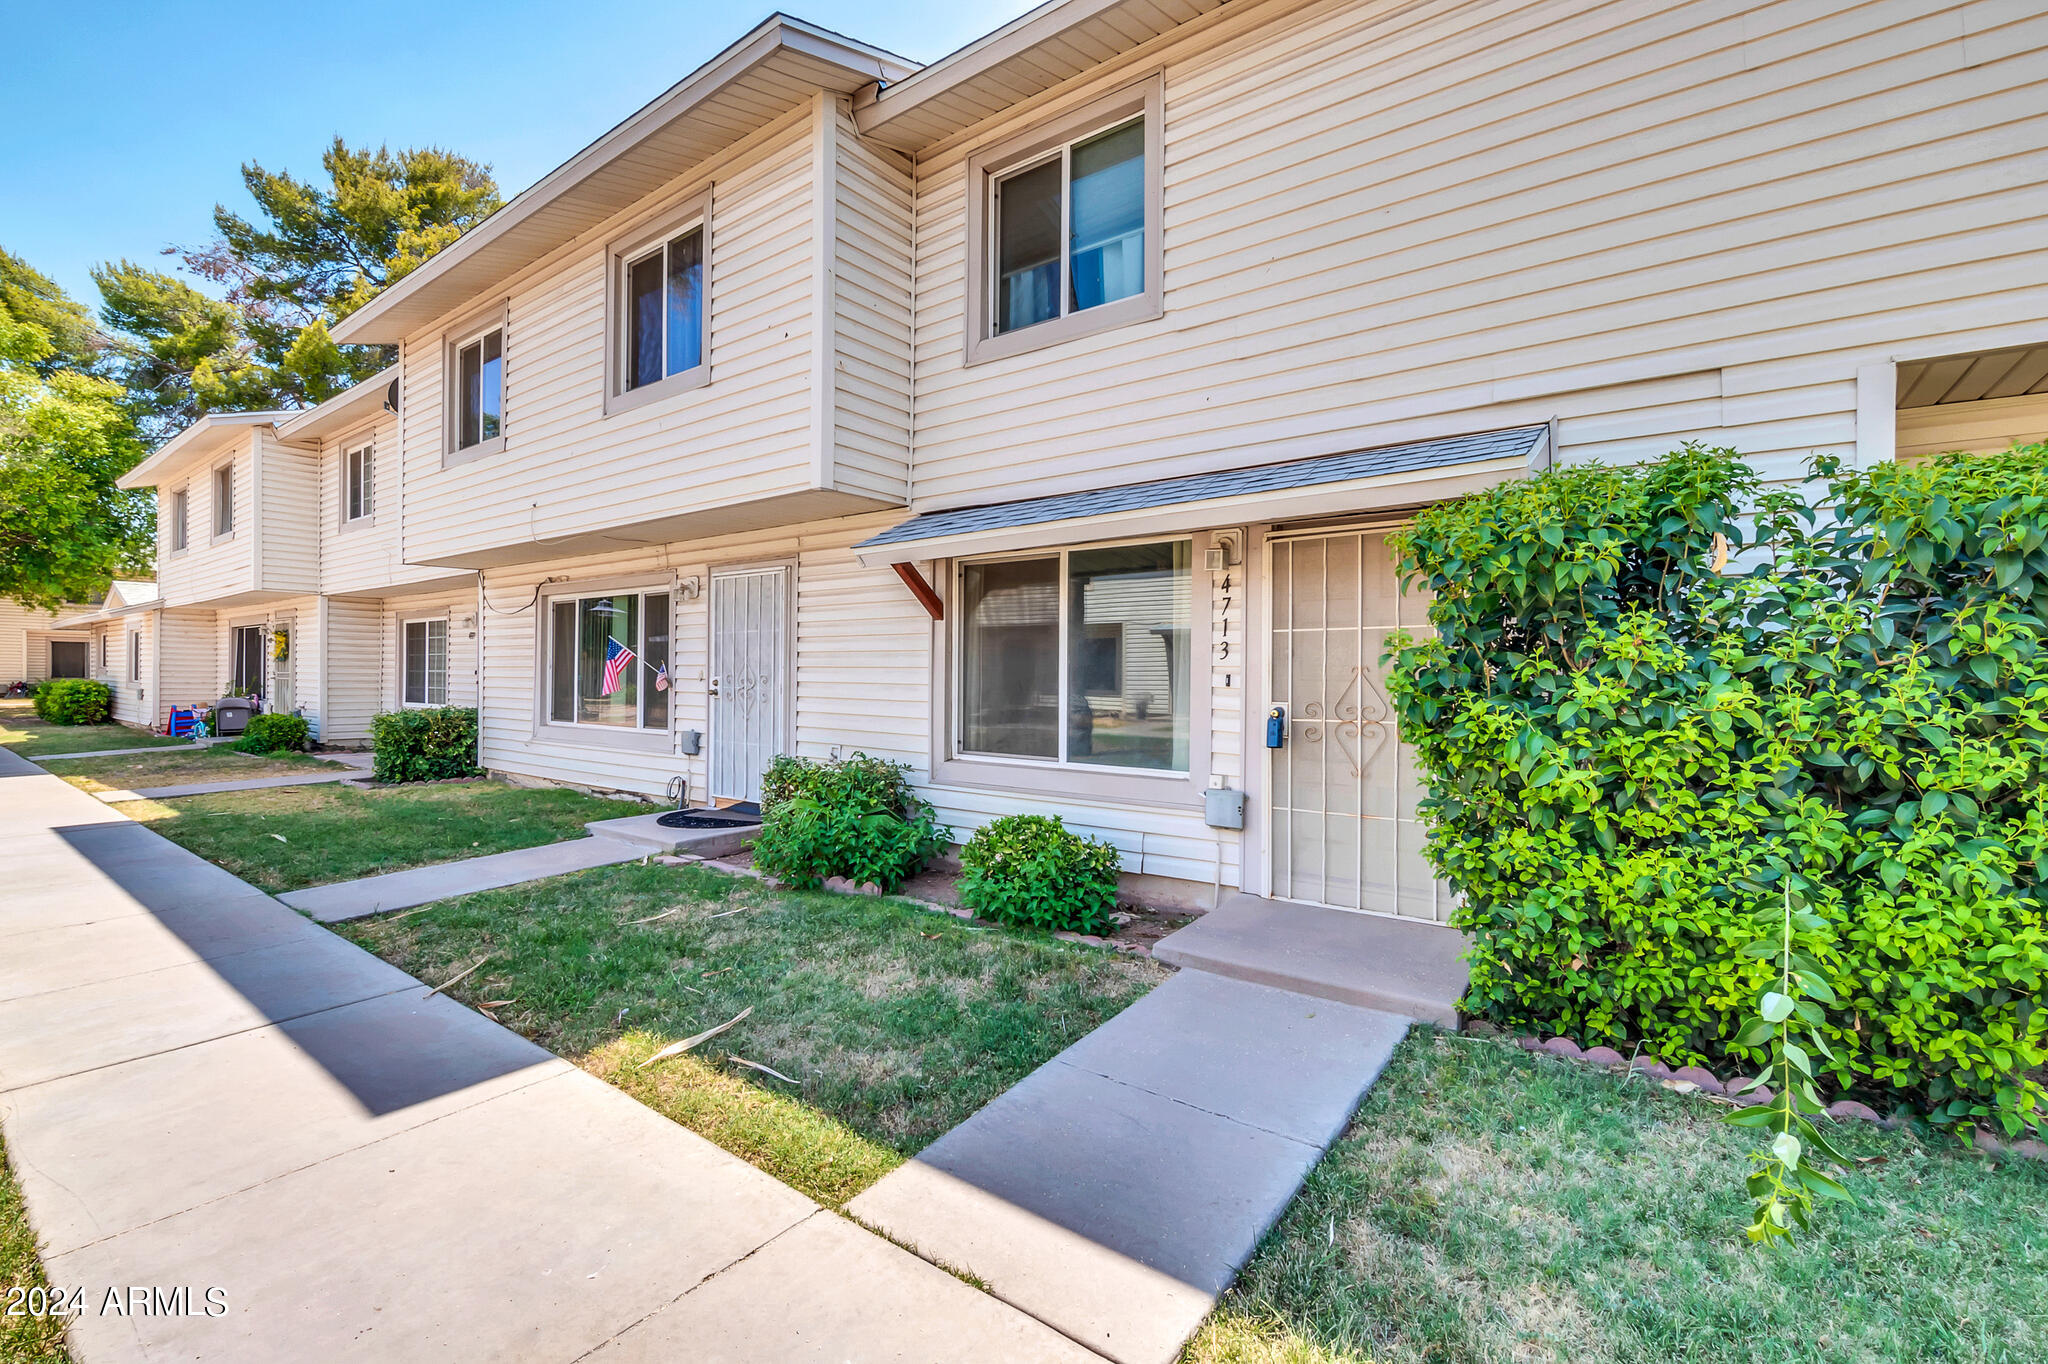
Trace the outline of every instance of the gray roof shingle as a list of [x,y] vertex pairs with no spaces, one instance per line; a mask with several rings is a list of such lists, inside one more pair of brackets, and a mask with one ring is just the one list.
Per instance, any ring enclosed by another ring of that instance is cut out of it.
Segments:
[[1109,488],[919,514],[859,544],[858,549],[1185,503],[1353,480],[1383,474],[1527,455],[1548,428],[1540,424],[1224,471],[1127,484]]

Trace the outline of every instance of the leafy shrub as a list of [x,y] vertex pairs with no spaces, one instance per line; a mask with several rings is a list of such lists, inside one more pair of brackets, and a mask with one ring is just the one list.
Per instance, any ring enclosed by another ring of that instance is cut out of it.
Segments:
[[1402,569],[1434,591],[1432,639],[1395,638],[1391,694],[1427,779],[1428,858],[1463,899],[1453,919],[1473,937],[1466,1010],[1511,1026],[1644,1046],[1671,1063],[1765,1058],[1738,1035],[1771,965],[1743,952],[1757,918],[1790,890],[1819,921],[1809,946],[1835,996],[1817,1079],[1922,1105],[1937,1122],[1996,1121],[2010,1133],[2043,1120],[2048,1042],[2048,902],[2048,446],[1848,472],[1822,460],[1825,492],[1765,491],[1732,452],[1689,446],[1646,468],[1564,468],[1425,511],[1401,543]]
[[372,773],[375,781],[396,783],[476,776],[477,714],[475,708],[441,707],[384,712],[372,717],[371,730],[373,749]]
[[1085,933],[1106,932],[1115,906],[1120,857],[1113,844],[1073,834],[1058,817],[1019,814],[997,818],[974,834],[961,853],[963,873],[958,884],[962,904],[991,919],[1012,924]]
[[112,705],[112,691],[105,683],[87,679],[50,679],[40,684],[33,694],[33,707],[39,718],[50,723],[64,725],[98,724],[110,720]]
[[934,811],[912,792],[906,766],[858,753],[844,760],[826,762],[783,756],[774,760],[763,779],[763,823],[753,847],[754,865],[790,885],[813,889],[829,877],[842,876],[858,885],[874,883],[886,892],[895,890],[950,841],[950,831],[937,825]]
[[280,751],[304,751],[310,747],[310,730],[307,721],[300,716],[278,713],[264,713],[251,716],[242,736],[225,747],[247,753],[266,753]]

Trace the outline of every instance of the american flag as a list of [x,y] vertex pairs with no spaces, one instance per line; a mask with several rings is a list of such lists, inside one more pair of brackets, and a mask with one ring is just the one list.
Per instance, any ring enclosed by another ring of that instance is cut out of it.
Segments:
[[609,696],[618,690],[625,670],[635,661],[636,655],[632,650],[617,639],[610,639],[608,643],[607,658],[600,695]]

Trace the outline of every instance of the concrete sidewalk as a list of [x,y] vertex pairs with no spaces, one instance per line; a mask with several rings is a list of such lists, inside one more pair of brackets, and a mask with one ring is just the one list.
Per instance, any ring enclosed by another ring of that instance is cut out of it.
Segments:
[[934,1261],[974,1274],[997,1296],[1120,1364],[1168,1364],[1235,1277],[1377,1077],[1410,1024],[1406,1018],[1196,971],[1183,971],[1077,1043],[848,1204],[850,1213]]
[[[0,1118],[52,1284],[84,1289],[86,1310],[69,1328],[80,1364],[122,1360],[575,1360],[600,1350],[604,1359],[1089,1361],[1095,1357],[1043,1324],[854,1226],[657,1114],[364,952],[26,761],[0,751],[0,852],[11,872],[0,902]],[[109,1288],[188,1292],[186,1312],[118,1314],[103,1310]]]
[[593,836],[394,872],[285,893],[278,899],[324,923],[343,921],[582,870],[640,860],[649,855],[647,849],[615,839]]

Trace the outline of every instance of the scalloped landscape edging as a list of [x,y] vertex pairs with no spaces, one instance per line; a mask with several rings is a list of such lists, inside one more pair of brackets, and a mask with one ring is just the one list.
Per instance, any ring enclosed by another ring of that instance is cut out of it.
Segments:
[[[1565,1037],[1518,1036],[1511,1039],[1522,1049],[1598,1066],[1640,1073],[1679,1093],[1700,1093],[1745,1104],[1770,1102],[1775,1092],[1764,1085],[1737,1095],[1733,1092],[1743,1081],[1728,1083],[1702,1066],[1685,1066],[1674,1069],[1651,1057],[1626,1058],[1614,1048],[1601,1045],[1583,1049]],[[2048,1142],[2030,1138],[2007,1142],[1980,1125],[1973,1130],[1972,1145],[1983,1154],[2011,1154],[2030,1159],[2048,1159]],[[1840,1099],[1826,1106],[1827,1115],[1838,1120],[1871,1122],[1889,1129],[1899,1124],[1856,1100]]]

